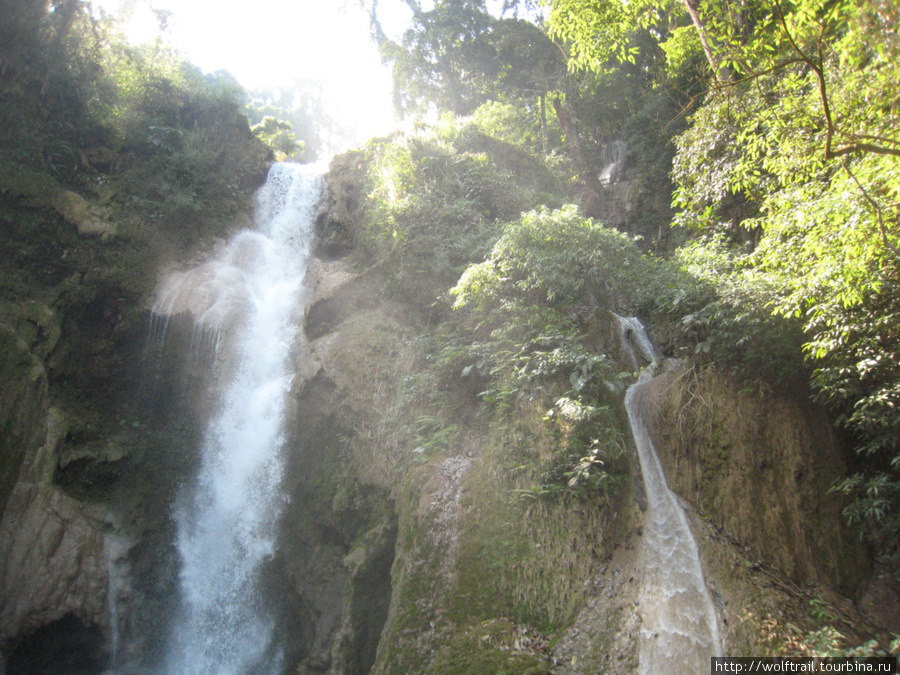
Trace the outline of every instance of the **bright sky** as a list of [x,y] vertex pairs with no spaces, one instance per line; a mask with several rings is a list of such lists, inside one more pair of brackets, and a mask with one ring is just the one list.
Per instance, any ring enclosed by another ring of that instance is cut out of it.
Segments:
[[[133,16],[128,32],[132,42],[151,41],[158,35],[158,22],[151,9],[172,11],[166,38],[190,60],[207,72],[226,70],[248,89],[263,86],[288,86],[298,78],[320,78],[326,82],[335,108],[332,115],[356,127],[361,141],[395,127],[392,115],[390,73],[381,63],[376,47],[369,37],[367,17],[354,0],[255,0],[239,2],[232,0],[99,0],[99,4],[115,15],[130,5]],[[387,30],[395,35],[401,33],[407,18],[401,11],[402,3],[385,3],[385,8],[395,4],[397,13],[383,17]]]

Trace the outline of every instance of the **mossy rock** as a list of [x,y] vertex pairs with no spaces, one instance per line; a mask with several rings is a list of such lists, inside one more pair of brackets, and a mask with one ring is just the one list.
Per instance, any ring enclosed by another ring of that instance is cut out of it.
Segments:
[[26,342],[8,325],[0,323],[0,381],[4,382],[0,394],[0,515],[17,480],[21,466],[28,452],[43,443],[48,399],[46,373],[40,360],[32,354]]
[[428,672],[444,675],[548,675],[552,672],[549,661],[545,654],[549,643],[542,635],[502,618],[485,621],[453,631],[444,644],[436,653],[435,658]]

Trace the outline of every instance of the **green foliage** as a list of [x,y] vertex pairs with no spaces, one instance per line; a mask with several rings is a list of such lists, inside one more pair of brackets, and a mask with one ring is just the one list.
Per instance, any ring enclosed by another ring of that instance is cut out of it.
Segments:
[[480,397],[495,415],[515,415],[522,406],[544,401],[553,405],[544,417],[561,440],[557,451],[546,458],[530,483],[517,491],[522,499],[558,498],[563,495],[610,495],[617,491],[626,472],[623,438],[614,406],[620,392],[619,375],[609,355],[588,348],[583,341],[584,321],[600,312],[611,319],[607,306],[627,306],[629,294],[637,294],[637,283],[651,267],[628,237],[580,216],[572,206],[555,211],[531,211],[508,225],[486,261],[469,266],[452,291],[462,320],[475,328],[472,342],[453,351],[455,362],[465,376],[477,377],[481,385]]
[[642,48],[632,40],[637,32],[649,29],[657,36],[665,36],[668,30],[684,23],[686,15],[683,4],[672,0],[639,0],[635,2],[625,2],[621,0],[560,0],[553,3],[549,23],[551,36],[565,44],[569,52],[569,68],[599,72],[613,59],[621,63],[634,62]]
[[458,440],[459,428],[458,424],[450,424],[440,417],[432,415],[421,415],[413,422],[413,430],[417,446],[416,451],[429,455],[445,453],[451,448],[454,442]]
[[891,655],[889,651],[880,646],[876,640],[871,640],[865,643],[853,646],[847,644],[847,638],[832,625],[837,619],[824,607],[824,603],[818,598],[813,598],[810,602],[814,620],[826,624],[822,628],[808,633],[801,638],[795,640],[790,650],[793,654],[806,657],[849,658],[883,657]]
[[531,100],[535,94],[544,95],[552,91],[561,89],[565,78],[566,64],[564,57],[557,44],[551,41],[543,28],[528,21],[517,19],[503,19],[495,22],[491,42],[496,50],[499,69],[497,79],[498,93],[504,100]]
[[735,37],[735,18],[709,10],[708,30],[717,37],[724,63],[746,78],[706,105],[695,117],[692,129],[681,138],[674,172],[679,182],[679,203],[708,222],[729,206],[728,194],[740,195],[753,205],[753,212],[734,214],[745,229],[761,228],[765,234],[755,255],[759,266],[772,272],[790,292],[777,307],[781,312],[819,317],[831,313],[836,305],[846,308],[859,304],[867,291],[881,283],[875,272],[897,253],[890,205],[900,200],[900,147],[892,114],[898,104],[888,92],[896,89],[900,76],[898,42],[894,34],[883,31],[892,14],[869,3],[832,3],[826,10],[817,3],[800,3],[757,10],[753,33]]
[[[486,135],[521,148],[525,151],[535,155],[541,153],[543,146],[543,134],[540,118],[531,107],[495,101],[489,101],[475,110],[472,116],[474,124]],[[557,122],[552,124],[548,132],[548,142],[551,147],[560,148],[562,132]]]
[[[395,107],[404,115],[421,113],[432,107],[458,115],[468,115],[485,105],[498,102],[512,106],[516,111],[515,120],[508,110],[489,108],[482,110],[480,117],[487,133],[526,147],[529,151],[549,154],[561,142],[559,129],[552,129],[548,119],[548,97],[558,98],[567,87],[565,57],[540,25],[520,18],[497,17],[490,13],[484,0],[441,0],[426,12],[416,1],[406,0],[413,14],[412,25],[399,43],[392,41],[381,31],[376,1],[370,4],[373,28],[385,59],[394,67]],[[498,125],[485,119],[486,114],[503,115],[506,122],[513,122],[498,135]],[[533,136],[525,143],[518,132],[528,128]],[[530,3],[509,2],[504,8],[516,7]]]
[[366,158],[366,201],[361,219],[364,235],[358,239],[356,252],[361,264],[369,265],[390,255],[397,256],[398,270],[391,281],[403,297],[429,306],[451,286],[470,262],[483,259],[496,239],[502,222],[514,218],[540,200],[559,199],[548,192],[554,188],[540,160],[502,142],[489,139],[470,125],[457,126],[453,118],[440,126],[370,143],[363,151]]
[[623,442],[618,448],[618,452],[611,451],[603,446],[598,439],[592,439],[588,454],[580,458],[565,475],[568,479],[567,488],[586,488],[606,490],[608,483],[621,477],[621,471],[618,477],[611,473],[606,466],[609,462],[622,459],[626,452]]
[[828,608],[824,601],[818,597],[813,597],[809,602],[811,613],[815,621],[816,621],[822,624],[834,622],[835,618]]
[[533,113],[539,114],[535,106],[548,92],[561,90],[565,74],[565,62],[558,48],[538,25],[525,19],[496,17],[489,11],[485,0],[438,0],[427,10],[412,0],[405,0],[413,15],[411,25],[398,43],[390,40],[380,28],[377,2],[369,3],[374,35],[379,42],[384,59],[394,66],[395,105],[402,114],[420,113],[433,106],[442,111],[450,111],[457,115],[468,115],[486,101],[498,100],[521,105]]
[[456,306],[474,305],[481,307],[497,303],[502,294],[510,302],[517,298],[542,306],[618,306],[620,297],[628,297],[635,289],[642,273],[646,271],[647,264],[632,240],[620,233],[580,216],[572,205],[557,211],[532,211],[508,226],[487,260],[468,269],[452,292],[457,297]]
[[824,4],[811,0],[795,0],[791,2],[749,3],[739,10],[719,3],[701,2],[705,36],[714,46],[716,60],[744,81],[752,82],[773,75],[776,81],[759,87],[773,93],[777,102],[764,118],[777,131],[785,125],[795,124],[807,131],[803,140],[821,151],[821,159],[827,160],[860,152],[900,156],[900,146],[893,117],[898,105],[892,93],[898,82],[897,58],[900,42],[894,29],[898,18],[897,8],[878,1],[856,2],[845,0]]
[[[225,74],[206,76],[159,41],[139,47],[127,44],[112,20],[92,15],[87,5],[73,0],[49,5],[33,4],[24,13],[6,3],[0,10],[0,21],[9,50],[3,56],[0,93],[3,101],[0,146],[3,150],[3,173],[42,176],[97,203],[117,222],[119,234],[151,240],[159,225],[181,240],[190,240],[207,224],[216,223],[244,206],[261,175],[267,150],[250,136],[246,119],[240,111],[243,92],[234,80]],[[31,192],[11,190],[21,196]]]
[[258,138],[276,151],[276,157],[283,159],[295,154],[304,150],[304,144],[296,141],[296,137],[292,130],[292,123],[277,119],[273,116],[265,116],[260,123],[251,127],[251,132]]
[[556,38],[569,44],[571,65],[576,68],[596,70],[612,58],[617,57],[621,60],[628,60],[634,54],[627,48],[627,40],[632,28],[629,6],[616,0],[606,0],[602,3],[591,0],[564,0],[554,3],[550,22],[551,34]]
[[251,125],[256,126],[263,124],[266,118],[272,117],[291,126],[289,132],[295,135],[300,147],[295,149],[272,147],[300,161],[307,162],[326,159],[329,144],[334,143],[339,145],[349,138],[348,132],[335,118],[326,100],[325,86],[320,80],[295,80],[291,87],[255,89],[249,93],[249,101],[245,109]]
[[769,304],[779,288],[768,277],[750,264],[751,256],[744,250],[730,246],[722,235],[693,241],[676,251],[671,260],[656,267],[652,278],[648,278],[641,304],[641,310],[659,322],[668,322],[674,329],[665,348],[703,363],[716,365],[762,388],[794,389],[809,376],[800,352],[803,337],[800,322],[796,318],[773,315]]
[[[646,169],[629,197],[629,228],[647,238],[649,246],[660,246],[667,237],[668,204],[657,197],[670,192],[668,175],[671,152],[667,141],[681,129],[680,107],[694,91],[679,66],[676,87],[683,91],[659,88],[659,82],[666,79],[662,52],[657,45],[672,27],[688,20],[680,3],[670,3],[660,9],[650,2],[634,3],[553,3],[549,36],[544,22],[492,16],[482,0],[451,0],[435,3],[433,10],[424,11],[419,3],[409,0],[405,3],[413,11],[413,27],[400,43],[391,42],[379,29],[376,3],[368,3],[386,59],[395,65],[394,85],[401,112],[411,113],[432,107],[457,114],[472,114],[486,134],[512,142],[528,151],[549,157],[569,188],[569,201],[577,195],[591,216],[610,217],[602,202],[608,201],[597,177],[607,160],[603,151],[614,142],[625,141],[633,159]],[[620,61],[582,58],[578,49],[595,50],[601,41],[595,30],[613,32]],[[585,22],[574,28],[567,19],[577,16]],[[584,41],[569,33],[570,29],[583,32]],[[505,9],[529,3],[506,2]],[[692,67],[697,61],[684,56]]]
[[623,235],[579,216],[574,208],[566,207],[557,211],[534,211],[509,224],[487,259],[468,268],[451,292],[456,298],[455,308],[469,311],[479,326],[477,335],[485,337],[471,347],[478,371],[491,376],[492,386],[483,392],[485,400],[495,405],[508,406],[523,397],[532,396],[550,378],[564,375],[574,397],[588,396],[601,390],[604,380],[614,377],[609,360],[601,354],[591,354],[583,347],[579,333],[578,311],[593,312],[595,307],[619,306],[645,270],[647,265],[632,241]]
[[728,12],[723,4],[703,3],[704,29],[722,66],[720,89],[693,117],[691,128],[679,138],[673,174],[678,184],[677,203],[684,209],[679,222],[752,240],[758,245],[744,261],[757,277],[754,293],[774,311],[803,323],[806,353],[814,368],[812,382],[847,431],[863,459],[864,470],[838,487],[857,500],[847,510],[848,517],[868,534],[883,555],[897,557],[900,468],[898,385],[896,328],[899,318],[896,305],[898,265],[897,205],[900,201],[900,139],[897,134],[898,101],[894,93],[900,83],[900,42],[896,35],[897,9],[880,2],[799,2],[746,5],[741,15]]
[[702,73],[701,69],[706,63],[699,35],[694,26],[689,25],[675,27],[659,46],[664,51],[667,74],[672,78],[686,77],[692,80],[698,80],[702,78]]
[[412,24],[398,44],[390,41],[382,34],[382,53],[385,60],[394,64],[395,102],[398,109],[405,112],[424,110],[429,103],[436,103],[441,110],[449,110],[457,114],[468,114],[485,100],[485,92],[490,89],[499,69],[495,49],[488,39],[495,23],[486,10],[484,0],[438,0],[429,12],[414,7]]

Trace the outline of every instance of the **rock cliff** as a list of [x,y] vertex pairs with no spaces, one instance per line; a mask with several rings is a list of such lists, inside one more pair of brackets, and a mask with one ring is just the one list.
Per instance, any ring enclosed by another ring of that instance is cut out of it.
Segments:
[[[318,222],[316,260],[309,266],[304,338],[297,343],[286,442],[285,502],[277,550],[265,569],[263,591],[276,617],[290,673],[561,673],[634,673],[640,627],[636,558],[643,531],[645,500],[620,400],[627,373],[599,382],[594,426],[563,420],[560,404],[602,362],[614,373],[632,369],[617,355],[606,302],[593,295],[565,316],[581,332],[575,372],[539,372],[518,397],[500,398],[488,366],[462,348],[490,329],[456,319],[443,283],[461,263],[435,247],[448,227],[417,212],[416,226],[437,228],[435,238],[404,249],[403,237],[374,228],[365,193],[373,166],[363,153],[336,158]],[[215,384],[206,378],[215,345],[183,316],[161,325],[148,317],[149,282],[123,284],[85,261],[114,254],[113,242],[79,232],[57,212],[49,216],[62,234],[47,257],[31,250],[25,267],[6,264],[5,322],[0,326],[2,393],[0,564],[0,648],[7,672],[137,672],[158,663],[175,602],[177,567],[171,509],[196,469],[196,450]],[[872,611],[872,563],[841,520],[841,500],[827,488],[846,471],[842,451],[822,412],[801,398],[751,394],[720,372],[685,367],[653,382],[651,428],[671,487],[680,497],[699,545],[729,654],[808,653],[817,639],[849,645],[896,630],[896,616]],[[424,154],[422,166],[473,191],[469,176],[452,174],[460,165],[484,177],[483,159],[468,152],[457,162]],[[597,473],[596,439],[612,445],[597,483],[578,483]],[[550,359],[556,353],[538,342],[527,345],[532,360]],[[489,249],[479,239],[466,254],[477,263]],[[446,265],[439,278],[424,272],[436,261]],[[74,255],[82,269],[55,268]],[[879,593],[888,598],[894,587],[881,577]]]

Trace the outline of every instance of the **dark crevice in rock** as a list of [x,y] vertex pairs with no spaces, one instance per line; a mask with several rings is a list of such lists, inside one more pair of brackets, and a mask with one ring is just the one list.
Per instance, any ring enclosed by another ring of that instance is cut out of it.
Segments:
[[106,664],[107,656],[104,651],[104,639],[102,631],[98,626],[84,623],[81,619],[71,614],[67,614],[58,620],[43,626],[21,639],[11,653],[5,675],[95,675],[103,670]]
[[364,539],[365,556],[352,574],[350,613],[350,640],[346,650],[346,674],[351,675],[364,675],[370,671],[375,662],[382,631],[388,617],[392,590],[391,581],[391,570],[394,560],[397,535],[396,517],[392,512],[390,521],[368,533]]

